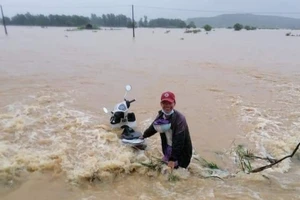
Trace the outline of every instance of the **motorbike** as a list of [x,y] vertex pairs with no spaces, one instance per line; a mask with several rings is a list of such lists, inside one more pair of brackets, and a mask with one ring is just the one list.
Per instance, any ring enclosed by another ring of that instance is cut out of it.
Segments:
[[137,126],[136,119],[134,112],[130,112],[129,109],[132,103],[136,101],[136,99],[128,100],[127,101],[126,97],[128,93],[132,88],[130,84],[125,86],[126,91],[122,101],[116,104],[115,105],[112,111],[110,111],[106,108],[104,106],[103,111],[107,114],[111,114],[110,120],[110,124],[113,129],[117,129],[119,128],[123,129],[121,136],[121,139],[122,143],[138,149],[142,150],[146,149],[147,146],[144,139],[141,138],[142,134],[143,133],[133,130]]

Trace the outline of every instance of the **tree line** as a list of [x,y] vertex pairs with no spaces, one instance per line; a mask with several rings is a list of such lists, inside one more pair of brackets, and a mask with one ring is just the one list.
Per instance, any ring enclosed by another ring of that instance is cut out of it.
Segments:
[[[33,15],[28,12],[25,14],[17,14],[10,18],[5,16],[6,25],[14,25],[37,26],[64,26],[68,27],[81,26],[88,24],[92,24],[93,26],[108,27],[132,27],[132,19],[122,14],[117,15],[113,14],[104,14],[100,16],[93,14],[89,17],[74,15],[55,15],[51,14],[47,16],[41,14],[37,15]],[[193,22],[188,24],[184,21],[180,19],[170,19],[160,18],[148,20],[148,16],[145,16],[138,21],[135,21],[135,27],[150,27],[179,28],[196,28]],[[0,23],[2,24],[2,18]]]
[[[126,27],[130,28],[133,26],[132,19],[122,14],[114,15],[116,14],[104,14],[100,16],[93,14],[89,17],[82,16],[76,15],[55,15],[51,14],[47,16],[41,14],[37,15],[33,15],[28,12],[25,14],[17,14],[11,18],[7,17],[4,18],[7,25],[13,25],[36,26],[51,26],[74,27],[79,27],[91,24],[96,27]],[[172,19],[160,18],[148,20],[148,16],[144,16],[137,21],[135,21],[135,27],[166,28],[197,28],[194,22],[189,22],[188,24],[184,21],[180,19]],[[232,27],[228,27],[238,31],[243,29],[250,30],[256,30],[256,27],[247,26],[243,26],[242,24],[237,23]],[[207,31],[211,31],[212,27],[209,25],[205,25],[203,28]],[[0,24],[2,24],[2,20],[0,17]]]
[[233,26],[233,27],[235,31],[239,31],[243,29],[248,30],[255,30],[258,28],[254,27],[247,25],[245,26],[241,24],[237,23]]

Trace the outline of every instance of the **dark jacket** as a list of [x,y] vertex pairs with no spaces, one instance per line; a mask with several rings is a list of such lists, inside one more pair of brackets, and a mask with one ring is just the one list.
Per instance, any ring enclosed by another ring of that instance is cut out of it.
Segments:
[[[178,161],[178,165],[183,168],[187,168],[187,167],[190,163],[190,162],[192,155],[192,151],[193,149],[189,131],[188,125],[185,118],[181,113],[176,110],[174,110],[174,112],[171,116],[170,122],[171,120],[172,138],[172,151],[171,156],[169,160],[172,161]],[[143,135],[144,138],[150,137],[153,135],[157,132],[154,128],[152,123],[147,130],[146,129]],[[163,151],[166,149],[167,143],[167,139],[165,133],[160,133],[162,149]],[[159,118],[163,117],[163,112],[159,110],[158,115],[154,121]]]

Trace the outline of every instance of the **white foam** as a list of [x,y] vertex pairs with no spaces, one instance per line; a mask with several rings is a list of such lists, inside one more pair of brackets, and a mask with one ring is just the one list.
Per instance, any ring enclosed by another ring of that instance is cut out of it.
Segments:
[[[285,103],[289,106],[284,106],[281,110],[280,105],[275,109],[264,107],[263,108],[261,103],[260,105],[249,102],[248,106],[239,96],[233,106],[240,109],[240,122],[241,126],[249,126],[251,124],[252,129],[246,129],[249,131],[244,134],[253,144],[254,142],[256,148],[254,154],[259,156],[266,157],[276,158],[278,159],[292,153],[293,150],[300,141],[298,135],[300,131],[300,126],[298,126],[300,121],[300,108],[298,105],[298,100],[300,96],[299,90],[300,86],[290,83],[289,84],[275,85],[276,92],[273,98]],[[283,162],[267,171],[274,171],[283,173],[288,171],[291,166],[291,162],[289,158]],[[262,166],[266,162],[258,162],[256,166]]]

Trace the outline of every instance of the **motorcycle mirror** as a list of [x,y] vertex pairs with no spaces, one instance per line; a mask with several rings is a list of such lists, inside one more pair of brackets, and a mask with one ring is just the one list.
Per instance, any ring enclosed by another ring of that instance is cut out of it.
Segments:
[[105,113],[108,113],[108,109],[104,107],[103,110]]
[[124,96],[124,100],[127,94],[127,92],[128,92],[132,89],[131,85],[126,85],[125,87],[126,91]]
[[132,89],[131,85],[126,85],[125,89],[126,87],[126,91],[130,91]]

